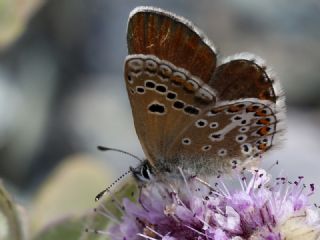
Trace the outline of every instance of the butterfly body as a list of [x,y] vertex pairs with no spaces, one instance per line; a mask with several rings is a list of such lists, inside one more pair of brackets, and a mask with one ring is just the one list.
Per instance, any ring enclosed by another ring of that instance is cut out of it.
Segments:
[[284,100],[270,75],[261,63],[250,55],[244,57],[236,56],[217,66],[217,55],[212,43],[196,28],[189,21],[160,9],[148,7],[141,7],[134,10],[130,16],[128,26],[128,46],[129,54],[125,61],[124,75],[133,114],[136,131],[150,166],[161,175],[168,173],[174,176],[180,167],[192,175],[212,175],[222,171],[227,171],[234,162],[244,164],[251,162],[261,154],[269,150],[275,143],[275,139],[282,130],[279,124],[283,119],[284,105]]

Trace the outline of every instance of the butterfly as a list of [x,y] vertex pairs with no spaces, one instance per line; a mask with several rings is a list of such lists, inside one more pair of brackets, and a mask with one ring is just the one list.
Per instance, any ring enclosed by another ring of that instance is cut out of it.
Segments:
[[132,111],[136,131],[147,159],[144,163],[132,171],[138,178],[148,180],[152,173],[176,175],[179,168],[192,175],[213,175],[219,172],[226,172],[235,163],[243,164],[249,163],[274,146],[284,130],[285,107],[284,98],[279,82],[274,78],[262,59],[247,53],[240,54],[229,57],[219,63],[216,49],[209,39],[196,27],[189,21],[174,14],[158,8],[150,7],[138,7],[131,12],[128,22],[127,36],[128,54],[125,60],[124,77]]

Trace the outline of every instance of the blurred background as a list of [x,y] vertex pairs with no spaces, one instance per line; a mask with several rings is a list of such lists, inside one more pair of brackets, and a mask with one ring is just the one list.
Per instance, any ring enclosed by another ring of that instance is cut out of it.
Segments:
[[[86,178],[86,187],[79,181],[68,190],[58,194],[72,195],[72,191],[82,191],[92,201],[96,193],[110,183],[130,166],[134,166],[138,163],[129,157],[116,153],[103,153],[96,150],[97,145],[121,148],[143,158],[143,153],[135,133],[131,112],[123,78],[123,62],[127,53],[126,44],[126,26],[129,13],[134,7],[141,5],[149,5],[161,7],[189,19],[205,32],[218,48],[222,57],[245,51],[254,53],[264,58],[277,74],[286,93],[288,116],[288,130],[282,147],[273,151],[264,158],[265,166],[270,166],[275,160],[280,160],[280,169],[290,176],[304,175],[309,183],[320,185],[320,92],[320,2],[316,0],[303,1],[295,0],[278,1],[274,0],[182,1],[149,1],[121,0],[117,1],[97,0],[0,0],[0,176],[23,201],[27,202],[33,199],[46,179],[54,174],[64,162],[77,162],[65,171],[65,175],[70,176],[72,172],[80,171],[76,178]],[[320,188],[316,198],[319,203]],[[60,186],[69,182],[68,177]]]

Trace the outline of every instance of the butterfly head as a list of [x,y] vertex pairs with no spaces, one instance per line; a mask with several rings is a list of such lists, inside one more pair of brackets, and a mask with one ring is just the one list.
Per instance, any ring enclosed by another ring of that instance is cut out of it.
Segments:
[[153,180],[155,175],[153,168],[147,160],[142,161],[137,167],[130,167],[130,171],[132,172],[134,178],[140,183],[147,183]]

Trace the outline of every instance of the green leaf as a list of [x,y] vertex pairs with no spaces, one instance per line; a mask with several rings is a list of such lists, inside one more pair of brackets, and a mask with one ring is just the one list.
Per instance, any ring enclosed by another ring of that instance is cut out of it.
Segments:
[[0,183],[0,239],[3,240],[20,240],[25,239],[25,237],[21,220],[16,206],[7,192],[1,182]]

